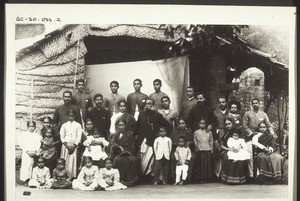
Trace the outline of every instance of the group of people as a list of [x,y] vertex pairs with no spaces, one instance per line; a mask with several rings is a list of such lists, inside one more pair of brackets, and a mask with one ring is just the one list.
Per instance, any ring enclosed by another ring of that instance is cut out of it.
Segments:
[[[276,181],[280,181],[282,177],[282,170],[283,158],[277,151],[276,135],[273,130],[267,114],[259,110],[260,99],[252,99],[251,104],[253,109],[242,116],[239,111],[242,105],[237,101],[227,102],[225,97],[218,97],[218,106],[213,111],[206,103],[205,93],[196,93],[192,86],[187,87],[187,100],[182,103],[179,113],[170,108],[171,101],[168,95],[161,91],[162,84],[160,79],[153,80],[154,93],[147,95],[141,92],[142,82],[139,78],[133,81],[134,92],[130,94],[126,98],[118,93],[119,84],[116,80],[110,83],[111,94],[104,98],[100,93],[93,96],[94,104],[90,95],[84,91],[85,85],[84,79],[76,80],[76,92],[64,91],[63,96],[64,104],[60,105],[53,114],[53,119],[47,116],[42,119],[43,127],[40,131],[36,131],[36,124],[34,120],[27,123],[28,130],[20,135],[20,146],[23,150],[20,177],[24,184],[31,187],[44,188],[71,188],[85,190],[93,190],[97,189],[112,190],[124,189],[135,184],[151,179],[153,185],[173,183],[175,185],[182,185],[186,183],[201,183],[219,180],[225,183],[240,184],[253,181],[253,171],[257,171],[260,178]],[[252,151],[254,146],[258,153],[256,162],[258,168],[254,170]]]

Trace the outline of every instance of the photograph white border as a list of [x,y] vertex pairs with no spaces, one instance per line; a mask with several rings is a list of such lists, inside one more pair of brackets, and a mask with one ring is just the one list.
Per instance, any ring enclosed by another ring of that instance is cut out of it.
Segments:
[[15,23],[30,23],[16,21],[16,17],[32,17],[41,18],[45,17],[61,19],[61,24],[125,24],[216,24],[271,25],[280,26],[284,25],[290,27],[289,54],[289,132],[289,181],[288,200],[292,200],[296,193],[294,188],[296,183],[296,128],[296,81],[296,71],[295,42],[296,32],[295,28],[296,8],[292,7],[276,7],[234,6],[206,6],[184,5],[108,5],[80,4],[6,4],[5,23],[5,92],[4,94],[5,100],[5,184],[6,200],[15,200],[15,159],[15,111],[15,71],[15,58],[16,53],[15,42]]

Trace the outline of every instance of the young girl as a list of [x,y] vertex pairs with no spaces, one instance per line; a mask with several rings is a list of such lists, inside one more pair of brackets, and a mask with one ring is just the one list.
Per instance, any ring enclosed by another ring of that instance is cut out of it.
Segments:
[[105,189],[107,191],[111,191],[115,190],[126,189],[127,187],[121,183],[120,182],[120,177],[119,172],[117,169],[113,169],[112,166],[112,159],[108,157],[108,158],[105,159],[105,168],[101,168],[99,173],[100,175],[99,182],[98,182],[100,187]]
[[57,165],[53,172],[52,187],[54,189],[67,189],[71,188],[72,182],[70,181],[71,179],[71,175],[67,169],[66,171],[65,164],[65,160],[66,159],[60,158],[58,159],[57,160]]
[[244,139],[240,138],[239,135],[239,130],[235,128],[231,130],[232,137],[229,137],[228,142],[227,140],[227,145],[229,149],[233,149],[227,152],[228,158],[229,160],[240,161],[246,160],[250,159],[250,156],[247,150],[247,145]]
[[[191,152],[190,148],[186,146],[186,140],[185,136],[180,136],[178,141],[178,145],[174,154],[175,155],[176,163],[176,180],[174,185],[180,184],[182,186],[187,177],[188,172],[188,168],[189,162],[191,158]],[[181,181],[181,177],[182,175],[182,179]]]
[[27,185],[31,177],[34,160],[37,156],[38,151],[41,145],[41,140],[42,140],[41,136],[37,133],[35,131],[36,127],[36,123],[33,121],[29,121],[31,122],[27,122],[27,127],[28,131],[25,132],[20,134],[19,143],[20,147],[22,150],[22,160],[20,172],[20,180],[24,181],[25,183],[23,184]]
[[78,179],[73,180],[72,184],[72,188],[74,189],[83,190],[95,190],[98,186],[99,175],[98,168],[97,166],[93,165],[92,164],[93,161],[91,157],[87,156],[84,160],[85,166],[83,167],[82,168],[77,178]]
[[239,129],[240,131],[240,137],[244,137],[241,135],[243,134],[242,131],[242,118],[240,114],[239,114],[241,106],[239,102],[237,101],[233,101],[229,102],[229,107],[230,111],[228,113],[227,118],[232,120],[233,124],[233,127]]
[[64,123],[61,128],[60,132],[60,136],[62,144],[61,154],[61,158],[64,158],[66,161],[66,167],[67,169],[71,174],[73,178],[76,178],[77,174],[76,170],[77,168],[77,149],[78,145],[80,142],[82,133],[82,129],[80,124],[75,121],[75,111],[73,110],[68,110],[67,113],[68,118],[68,122]]
[[195,181],[211,180],[212,178],[212,173],[213,169],[212,164],[213,142],[213,139],[211,131],[207,131],[207,126],[206,121],[203,117],[199,123],[199,130],[195,131],[194,135],[195,151],[196,151],[195,156]]
[[172,142],[170,138],[166,136],[167,132],[165,128],[160,126],[159,131],[159,137],[157,137],[154,141],[153,148],[155,156],[155,162],[156,164],[154,168],[154,181],[153,185],[157,185],[159,180],[159,176],[162,169],[163,177],[163,184],[167,184],[168,177],[169,173],[169,167],[170,155],[172,147]]
[[51,188],[51,185],[49,168],[45,167],[45,159],[41,157],[38,159],[38,163],[37,167],[33,168],[32,177],[32,179],[28,182],[28,186],[34,188],[48,189]]
[[55,165],[56,164],[54,164],[57,157],[56,144],[53,134],[53,130],[52,128],[48,128],[45,133],[43,137],[41,148],[39,149],[38,154],[39,156],[44,158],[45,160],[46,165],[49,169],[51,174],[53,172]]
[[92,158],[94,166],[95,165],[99,167],[97,168],[102,168],[106,165],[103,164],[105,163],[104,161],[107,156],[105,149],[109,144],[110,143],[106,141],[105,138],[100,136],[98,129],[95,128],[94,131],[93,135],[91,135],[87,136],[87,138],[83,143],[84,146],[86,146],[86,148],[83,154],[83,158],[89,156]]

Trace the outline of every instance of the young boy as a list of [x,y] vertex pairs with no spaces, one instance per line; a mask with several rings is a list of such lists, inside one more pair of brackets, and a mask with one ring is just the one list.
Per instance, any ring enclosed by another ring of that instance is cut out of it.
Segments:
[[38,160],[38,162],[37,167],[33,168],[32,175],[32,179],[28,182],[28,186],[34,188],[51,188],[50,173],[49,168],[45,167],[45,159],[41,157]]
[[159,131],[159,137],[157,137],[154,141],[153,148],[155,156],[155,160],[156,164],[154,170],[154,181],[153,185],[157,185],[159,180],[159,176],[162,168],[163,176],[163,185],[167,184],[167,181],[169,173],[169,169],[170,155],[172,147],[172,142],[170,138],[166,136],[167,132],[166,128],[160,126]]
[[[174,185],[180,184],[178,185],[183,185],[183,184],[187,177],[188,172],[188,168],[189,162],[191,158],[191,152],[190,148],[186,146],[186,137],[184,136],[180,136],[178,142],[178,146],[175,151],[175,153],[174,153],[177,165],[176,168],[176,180]],[[182,180],[180,181],[181,176],[182,176]]]
[[161,91],[162,83],[160,79],[156,79],[153,81],[153,85],[155,92],[149,95],[149,99],[150,97],[155,103],[153,109],[155,110],[162,109],[162,105],[161,98],[165,96],[167,96],[167,94]]
[[110,85],[110,89],[112,93],[107,97],[104,100],[104,108],[108,110],[109,110],[111,116],[114,114],[112,113],[116,113],[120,112],[118,104],[121,101],[125,101],[125,97],[119,94],[118,92],[119,86],[119,82],[117,81],[111,81]]

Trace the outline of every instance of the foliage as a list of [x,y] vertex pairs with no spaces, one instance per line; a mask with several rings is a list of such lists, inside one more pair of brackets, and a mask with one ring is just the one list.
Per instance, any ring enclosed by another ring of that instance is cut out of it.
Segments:
[[[241,29],[249,26],[243,25],[206,25],[192,24],[184,25],[178,24],[180,25],[162,25],[161,29],[164,28],[166,37],[175,38],[176,35],[180,37],[172,44],[166,48],[170,55],[177,56],[189,54],[196,49],[199,49],[207,54],[211,53],[219,46],[220,42],[218,37],[225,38],[230,40],[235,41],[241,33]],[[237,52],[240,48],[240,46],[235,46]]]

